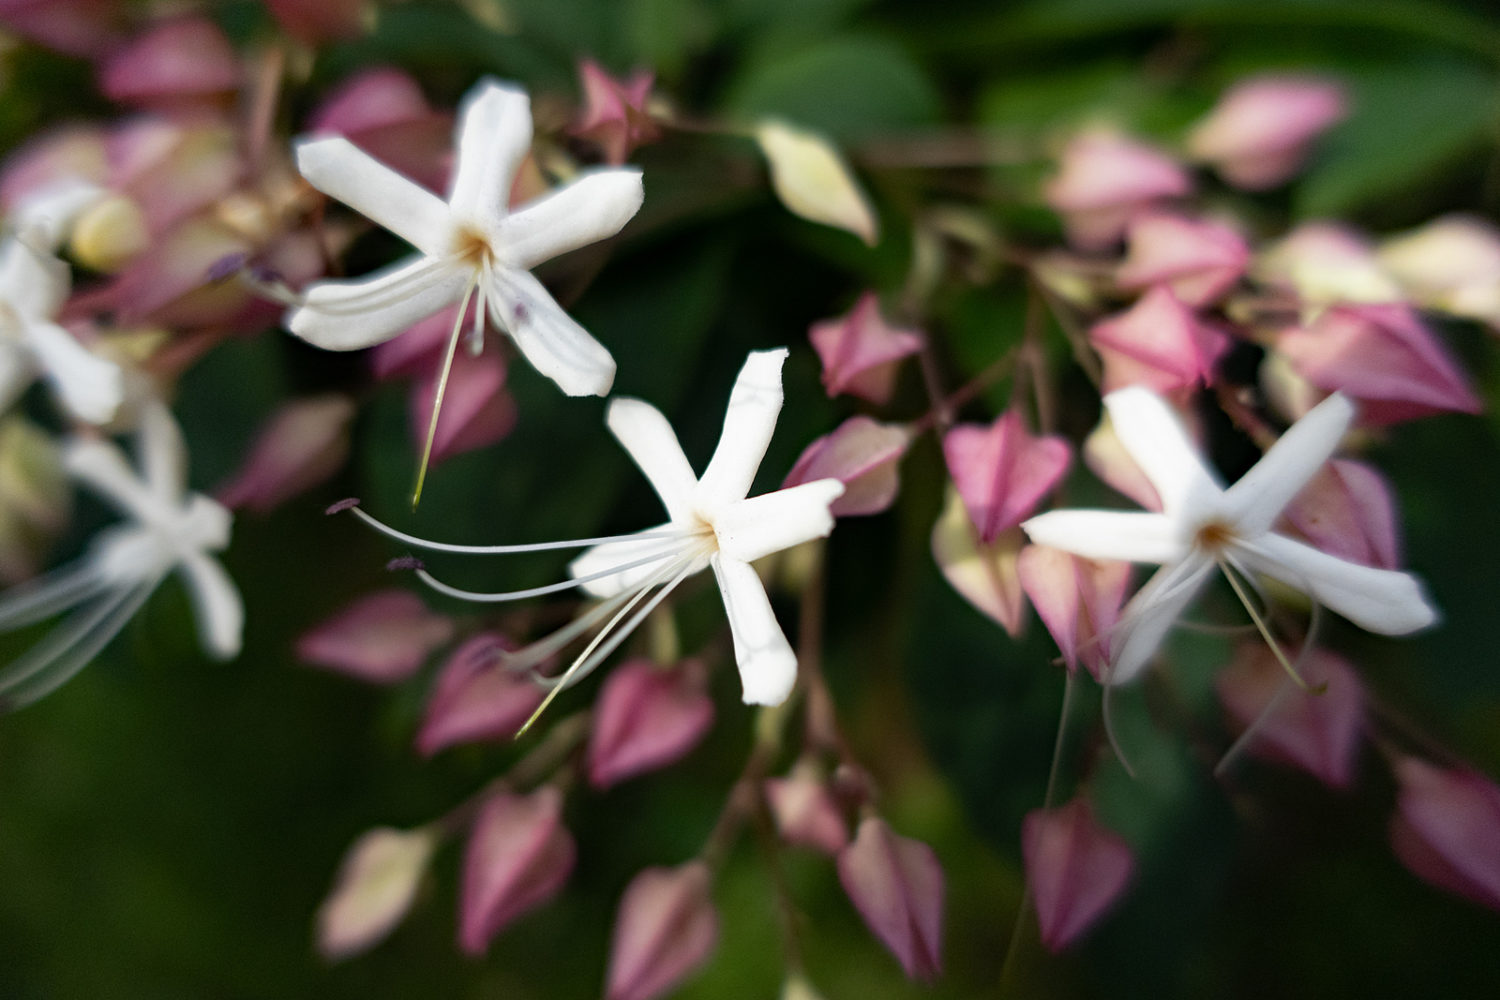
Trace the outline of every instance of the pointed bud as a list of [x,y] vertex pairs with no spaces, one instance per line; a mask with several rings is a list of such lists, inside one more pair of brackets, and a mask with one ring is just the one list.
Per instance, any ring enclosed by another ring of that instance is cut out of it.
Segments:
[[712,699],[706,694],[706,670],[699,660],[687,660],[672,668],[662,668],[650,659],[638,658],[616,667],[604,683],[597,699],[588,753],[589,781],[601,790],[626,779],[671,764],[693,749],[713,725],[714,711]]
[[1122,838],[1097,823],[1087,799],[1079,798],[1061,808],[1032,810],[1023,820],[1021,834],[1023,858],[1036,909],[1043,944],[1053,953],[1062,950],[1090,929],[1116,901],[1129,883],[1134,867],[1133,853]]
[[447,747],[463,743],[511,740],[540,704],[546,693],[525,674],[506,669],[500,659],[500,653],[511,646],[502,636],[487,633],[476,636],[463,644],[448,658],[440,673],[428,702],[416,744],[422,755],[430,756]]
[[1479,772],[1467,769],[1445,770],[1413,758],[1405,758],[1396,763],[1395,772],[1399,787],[1398,810],[1391,823],[1390,838],[1397,857],[1413,873],[1431,885],[1500,911],[1500,840],[1494,833],[1500,826],[1500,787]]
[[1160,285],[1168,287],[1176,297],[1188,306],[1200,308],[1214,303],[1237,283],[1248,267],[1249,250],[1243,236],[1230,226],[1210,220],[1198,220],[1167,212],[1151,211],[1138,216],[1131,221],[1128,231],[1128,253],[1116,275],[1116,283],[1124,290],[1138,290]]
[[822,380],[829,397],[849,393],[879,405],[888,402],[893,392],[899,361],[918,352],[925,337],[920,331],[890,327],[881,313],[878,299],[873,292],[865,292],[847,315],[815,324],[809,329],[809,337],[823,365]]
[[947,467],[982,543],[987,545],[1031,515],[1044,497],[1056,487],[1068,470],[1072,458],[1068,444],[1059,436],[1031,436],[1017,411],[1010,410],[989,426],[961,424],[944,434],[943,449]]
[[783,488],[831,478],[844,483],[846,491],[829,506],[834,517],[878,514],[891,506],[899,490],[898,464],[911,441],[910,432],[903,426],[882,424],[862,415],[849,418],[833,432],[813,441],[797,460],[783,484]]
[[1113,133],[1087,132],[1074,137],[1063,150],[1059,172],[1047,185],[1043,194],[1047,204],[1064,218],[1070,243],[1083,250],[1102,250],[1119,240],[1134,214],[1158,201],[1183,197],[1192,191],[1192,182],[1186,170],[1172,158],[1157,149]]
[[634,149],[657,140],[661,134],[648,109],[654,77],[650,71],[637,71],[625,80],[615,79],[591,59],[584,59],[578,64],[585,105],[578,120],[569,130],[572,134],[593,142],[604,152],[605,161],[613,166],[625,163]]
[[1400,302],[1403,298],[1400,287],[1377,259],[1372,248],[1361,233],[1343,224],[1330,222],[1314,222],[1299,225],[1280,241],[1262,251],[1255,262],[1254,273],[1259,280],[1295,293],[1305,305],[1316,307],[1341,303],[1373,303]]
[[438,841],[434,831],[426,828],[408,831],[377,827],[361,836],[346,853],[333,888],[317,913],[317,948],[327,959],[338,960],[360,953],[380,942],[407,915]]
[[418,670],[432,650],[451,639],[454,626],[449,618],[429,612],[419,597],[406,590],[385,590],[358,599],[300,637],[296,645],[297,656],[304,661],[374,683],[397,683]]
[[240,71],[236,55],[224,33],[211,21],[200,17],[183,17],[160,22],[113,54],[100,70],[100,86],[106,97],[123,103],[167,110],[206,100],[217,101],[239,87]]
[[1276,349],[1287,356],[1296,370],[1321,390],[1343,392],[1358,402],[1360,421],[1366,425],[1386,425],[1442,412],[1480,413],[1482,404],[1469,387],[1468,382],[1443,345],[1409,307],[1394,304],[1341,306],[1328,309],[1309,325],[1284,331],[1276,340]]
[[1381,243],[1377,258],[1419,305],[1482,321],[1500,329],[1500,231],[1487,221],[1471,216],[1449,215]]
[[1112,651],[1111,639],[1130,583],[1131,569],[1127,562],[1090,560],[1044,546],[1030,544],[1019,554],[1017,570],[1022,587],[1058,646],[1069,671],[1075,671],[1081,661],[1100,683]]
[[1216,687],[1222,705],[1241,730],[1256,727],[1249,749],[1253,754],[1301,768],[1335,789],[1349,788],[1354,776],[1364,715],[1363,687],[1351,665],[1338,655],[1315,648],[1298,660],[1299,673],[1310,686],[1327,686],[1318,694],[1298,689],[1263,642],[1257,641],[1241,643],[1229,668],[1216,675]]
[[1292,76],[1262,76],[1244,80],[1225,93],[1206,118],[1194,127],[1187,140],[1190,153],[1196,158],[1213,164],[1227,181],[1247,190],[1260,190],[1276,186],[1294,175],[1306,158],[1309,147],[1318,136],[1345,117],[1347,109],[1343,88],[1335,82],[1324,78]]
[[878,242],[878,223],[866,196],[833,145],[821,135],[776,121],[766,121],[756,127],[756,139],[770,166],[772,186],[787,210],[805,219],[851,232],[872,247]]
[[216,492],[220,502],[232,509],[244,508],[259,513],[266,513],[292,497],[326,480],[342,467],[349,448],[349,426],[355,414],[355,405],[348,396],[328,394],[294,401],[283,405],[261,431],[239,471]]
[[764,791],[781,838],[787,843],[811,848],[835,856],[848,844],[849,836],[846,822],[828,784],[817,765],[807,759],[798,762],[787,777],[766,779]]
[[870,929],[898,960],[909,978],[931,981],[940,973],[944,880],[942,870],[931,848],[922,842],[895,834],[883,820],[872,816],[861,823],[854,841],[841,852],[836,863],[842,885]]
[[609,964],[606,1000],[653,1000],[664,995],[706,963],[718,940],[718,917],[710,897],[711,876],[707,865],[698,860],[675,868],[649,868],[638,874],[625,890],[616,919]]
[[[507,437],[517,421],[517,408],[505,385],[507,372],[505,360],[497,351],[491,350],[475,356],[461,350],[455,357],[449,375],[431,451],[430,464],[434,466],[451,456],[491,445]],[[420,449],[426,443],[440,372],[435,370],[412,386],[409,410],[409,426],[414,445]]]
[[1083,460],[1093,474],[1114,489],[1147,510],[1159,512],[1162,508],[1160,498],[1150,481],[1123,444],[1114,427],[1108,411],[1103,410],[1099,424],[1086,438],[1082,448]]
[[576,853],[573,838],[561,821],[562,794],[554,786],[545,786],[526,797],[502,791],[486,800],[475,820],[465,854],[460,917],[460,945],[467,954],[482,955],[493,938],[508,924],[551,899],[561,889],[572,869]]
[[1283,512],[1287,521],[1316,548],[1334,556],[1364,565],[1394,570],[1400,563],[1397,516],[1392,491],[1383,476],[1371,465],[1346,459],[1331,459]]
[[1089,331],[1089,341],[1100,354],[1104,367],[1103,390],[1107,393],[1130,385],[1144,385],[1164,395],[1213,382],[1216,364],[1231,346],[1228,335],[1201,319],[1167,287],[1157,285],[1126,311],[1097,322]]
[[977,609],[998,623],[1013,637],[1019,634],[1023,626],[1025,600],[1017,570],[1017,558],[1026,537],[1019,527],[1010,529],[990,544],[982,543],[958,492],[950,488],[943,512],[933,529],[931,543],[934,558],[950,585]]

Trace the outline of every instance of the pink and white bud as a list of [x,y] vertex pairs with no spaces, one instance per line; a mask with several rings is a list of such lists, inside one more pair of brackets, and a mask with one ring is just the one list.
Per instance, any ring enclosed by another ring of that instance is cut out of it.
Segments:
[[1010,528],[989,545],[982,542],[965,506],[957,491],[950,489],[943,512],[933,529],[930,541],[934,559],[951,586],[975,608],[999,624],[1013,637],[1019,636],[1024,626],[1025,598],[1018,573],[1017,559],[1027,537],[1019,527]]
[[570,133],[595,143],[603,152],[607,163],[618,165],[625,163],[634,149],[658,140],[661,134],[648,109],[654,77],[650,71],[636,71],[627,79],[618,79],[605,72],[593,59],[584,59],[578,64],[585,105],[577,121],[570,128]]
[[944,435],[943,448],[946,465],[982,543],[988,545],[1027,518],[1064,477],[1072,460],[1068,444],[1061,436],[1031,436],[1018,412],[1010,410],[988,427],[966,424],[955,426]]
[[1485,220],[1473,216],[1449,215],[1433,221],[1413,231],[1384,241],[1378,249],[1379,260],[1417,304],[1474,319],[1500,329],[1500,230]]
[[1116,274],[1116,283],[1123,290],[1138,290],[1160,285],[1166,286],[1183,304],[1200,309],[1217,301],[1239,281],[1249,266],[1250,252],[1244,237],[1232,227],[1218,221],[1193,219],[1174,213],[1151,211],[1137,215],[1130,223],[1127,233],[1128,253]]
[[637,875],[625,890],[616,919],[607,977],[606,1000],[651,1000],[663,996],[706,963],[718,940],[719,921],[710,896],[711,874],[703,861],[693,861],[676,868],[648,868]]
[[53,189],[61,182],[86,183],[102,187],[108,182],[110,171],[104,130],[95,126],[72,125],[46,131],[29,139],[6,157],[0,172],[0,208],[6,216],[17,215],[23,204]]
[[1081,797],[1060,808],[1031,810],[1022,822],[1021,836],[1023,858],[1036,910],[1043,944],[1054,953],[1069,946],[1098,922],[1123,893],[1134,871],[1134,856],[1126,841],[1097,822],[1089,802]]
[[899,361],[920,351],[925,335],[919,330],[896,328],[888,325],[881,313],[878,299],[873,292],[865,292],[847,315],[815,324],[809,329],[809,337],[823,365],[822,380],[829,397],[849,393],[879,405],[888,402],[893,392]]
[[1373,248],[1363,234],[1343,224],[1334,222],[1311,222],[1299,225],[1280,241],[1264,249],[1256,258],[1252,273],[1262,282],[1295,294],[1309,310],[1341,303],[1387,303],[1404,301],[1402,289],[1377,258]]
[[1207,116],[1193,128],[1186,143],[1194,158],[1212,164],[1227,181],[1246,190],[1261,190],[1273,187],[1292,177],[1304,162],[1313,141],[1347,115],[1347,102],[1344,90],[1337,82],[1323,78],[1296,76],[1259,76],[1242,81],[1226,92]]
[[108,98],[122,103],[168,111],[220,104],[240,86],[241,72],[237,57],[225,34],[210,20],[198,17],[180,17],[158,23],[114,53],[100,68],[100,88]]
[[1315,694],[1298,688],[1263,641],[1241,643],[1229,668],[1216,675],[1216,686],[1219,698],[1230,718],[1242,729],[1256,727],[1249,750],[1252,754],[1303,769],[1332,788],[1347,789],[1354,779],[1364,715],[1364,689],[1350,663],[1337,655],[1317,648],[1299,660],[1299,672],[1310,685],[1327,685],[1321,693]]
[[1111,635],[1118,621],[1131,578],[1131,566],[1124,562],[1090,560],[1045,546],[1029,545],[1019,554],[1017,570],[1022,587],[1058,645],[1067,669],[1073,673],[1082,662],[1095,678],[1103,684],[1103,672],[1111,657]]
[[[513,430],[517,419],[517,410],[514,400],[505,387],[507,368],[504,358],[494,349],[475,356],[463,350],[456,354],[451,367],[432,445],[430,464],[434,466],[451,456],[491,445],[503,439]],[[416,448],[422,448],[426,442],[441,373],[435,369],[413,384],[408,411],[411,438]]]
[[1325,392],[1341,391],[1358,402],[1360,421],[1367,426],[1391,424],[1442,412],[1480,413],[1482,405],[1465,378],[1436,337],[1410,308],[1402,305],[1353,305],[1330,308],[1309,325],[1290,329],[1277,336],[1276,347],[1307,380]]
[[587,760],[590,783],[602,790],[626,779],[671,764],[689,753],[711,729],[714,717],[714,705],[706,690],[707,672],[701,661],[689,660],[667,669],[646,658],[635,658],[615,668],[601,688],[596,704]]
[[884,820],[871,816],[861,822],[854,840],[838,855],[837,866],[842,886],[872,932],[896,957],[908,977],[929,982],[940,975],[944,889],[943,872],[933,851],[925,843],[895,834]]
[[353,400],[344,395],[328,394],[295,401],[284,405],[261,431],[239,471],[216,492],[220,502],[232,509],[244,508],[259,513],[266,513],[292,497],[326,480],[342,467],[349,450],[349,427],[356,410]]
[[1088,333],[1090,344],[1098,351],[1104,366],[1103,392],[1107,393],[1131,385],[1144,385],[1164,395],[1213,382],[1215,365],[1230,347],[1230,336],[1200,318],[1166,286],[1155,286],[1126,311],[1097,322]]
[[500,659],[500,653],[510,648],[510,642],[499,635],[487,633],[472,637],[451,654],[441,670],[428,701],[416,744],[423,756],[430,756],[447,747],[464,743],[511,740],[540,704],[546,693],[525,674],[506,669]]
[[1434,886],[1493,909],[1500,910],[1500,836],[1500,787],[1481,773],[1467,769],[1442,769],[1412,757],[1396,762],[1395,772],[1399,788],[1397,811],[1391,820],[1390,837],[1395,856],[1413,873]]
[[353,38],[362,34],[369,0],[266,0],[266,5],[283,30],[300,41],[310,44]]
[[1149,511],[1161,511],[1162,505],[1156,490],[1139,465],[1130,454],[1117,434],[1107,410],[1101,413],[1101,421],[1085,440],[1081,450],[1084,463],[1103,482]]
[[849,838],[846,821],[827,780],[818,766],[808,759],[797,763],[786,777],[767,779],[764,784],[764,792],[781,838],[787,843],[811,848],[830,855],[837,855],[848,844]]
[[1294,529],[1319,549],[1331,555],[1365,565],[1394,570],[1400,565],[1399,535],[1394,496],[1384,477],[1373,466],[1347,459],[1331,459],[1284,511],[1284,516]]
[[393,684],[405,679],[419,669],[431,652],[451,638],[455,627],[450,618],[430,612],[419,598],[407,590],[379,590],[355,601],[327,620],[302,635],[295,645],[300,660],[377,684]]
[[318,910],[316,938],[319,952],[328,960],[339,960],[363,952],[383,940],[407,915],[438,842],[434,830],[427,828],[407,831],[378,827],[362,835],[346,853],[332,890]]
[[813,441],[798,458],[782,485],[786,488],[823,479],[836,479],[845,484],[845,492],[829,506],[834,517],[878,514],[891,506],[899,490],[899,462],[911,441],[911,432],[902,425],[882,424],[862,414],[848,419],[833,432]]
[[517,918],[549,901],[564,886],[576,859],[576,844],[561,819],[563,797],[558,788],[548,785],[525,797],[504,790],[489,797],[482,805],[472,828],[465,855],[461,890],[459,944],[470,955],[482,955],[496,935]]
[[1193,185],[1187,170],[1169,155],[1153,147],[1111,132],[1093,131],[1074,136],[1062,152],[1060,172],[1048,182],[1044,191],[1045,202],[1063,217],[1070,243],[1084,250],[1103,250],[1119,240],[1132,218],[1143,209],[1156,203],[1189,195]]

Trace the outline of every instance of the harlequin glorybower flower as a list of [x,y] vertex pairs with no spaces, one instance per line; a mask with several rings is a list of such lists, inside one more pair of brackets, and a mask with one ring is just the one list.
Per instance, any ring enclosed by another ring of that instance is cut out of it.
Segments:
[[98,438],[81,438],[68,445],[65,461],[69,470],[134,521],[104,530],[79,562],[14,588],[0,598],[0,629],[20,628],[72,608],[74,612],[64,623],[0,673],[0,705],[13,709],[38,699],[71,678],[105,647],[173,568],[182,571],[195,607],[201,642],[209,654],[225,660],[239,653],[244,614],[240,594],[218,561],[209,554],[227,546],[232,518],[222,505],[204,496],[185,492],[185,451],[179,430],[163,403],[152,401],[143,407],[138,435],[139,474],[132,470],[118,446]]
[[1411,574],[1357,564],[1328,554],[1270,530],[1283,511],[1332,455],[1356,414],[1353,403],[1340,394],[1331,395],[1290,428],[1246,475],[1226,490],[1196,452],[1182,424],[1161,397],[1139,386],[1107,394],[1104,401],[1118,435],[1161,499],[1162,513],[1079,510],[1047,512],[1021,525],[1033,541],[1090,558],[1162,564],[1160,569],[1125,607],[1112,647],[1117,651],[1107,679],[1116,684],[1132,679],[1146,666],[1174,622],[1218,567],[1238,590],[1236,575],[1249,579],[1260,573],[1307,593],[1309,597],[1370,631],[1390,635],[1407,634],[1432,625],[1438,615]]
[[392,529],[355,507],[358,516],[395,539],[436,551],[500,554],[592,546],[570,564],[571,581],[506,593],[473,592],[448,586],[421,568],[417,573],[429,586],[453,597],[482,602],[511,601],[579,587],[602,601],[559,632],[501,658],[515,670],[530,669],[600,623],[605,622],[563,675],[549,682],[555,692],[582,678],[624,641],[643,619],[687,577],[708,567],[714,571],[726,609],[746,703],[777,704],[786,698],[796,678],[796,657],[776,619],[766,592],[750,563],[757,558],[829,534],[834,522],[828,506],[845,491],[839,480],[823,479],[751,498],[746,496],[771,438],[782,401],[780,373],[787,349],[750,353],[732,391],[719,444],[702,477],[696,477],[665,417],[651,405],[637,399],[615,398],[608,407],[607,425],[653,485],[667,510],[669,521],[657,527],[624,536],[513,546],[461,546],[427,541]]

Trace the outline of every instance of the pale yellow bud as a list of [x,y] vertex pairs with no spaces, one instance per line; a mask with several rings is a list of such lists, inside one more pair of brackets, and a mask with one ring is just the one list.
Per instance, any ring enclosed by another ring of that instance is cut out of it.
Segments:
[[74,225],[69,244],[72,256],[83,266],[100,272],[113,273],[128,264],[147,248],[151,239],[144,214],[134,201],[122,195],[109,195],[83,213]]

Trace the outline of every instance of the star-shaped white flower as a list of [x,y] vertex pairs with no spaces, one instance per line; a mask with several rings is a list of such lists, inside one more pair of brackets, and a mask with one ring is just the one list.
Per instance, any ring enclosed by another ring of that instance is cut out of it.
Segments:
[[528,270],[544,260],[615,234],[636,212],[644,199],[640,171],[620,168],[587,171],[567,185],[512,212],[508,203],[513,177],[531,147],[532,127],[528,95],[518,88],[485,79],[468,94],[460,107],[456,165],[447,202],[366,154],[344,138],[305,139],[296,146],[297,167],[312,185],[408,241],[419,253],[365,279],[316,282],[286,320],[291,332],[322,348],[351,351],[385,341],[434,312],[477,295],[475,331],[481,331],[485,314],[496,328],[507,332],[530,363],[570,395],[607,395],[616,369],[609,352],[566,314]]
[[56,317],[71,290],[68,266],[59,259],[34,248],[18,236],[9,236],[0,241],[0,410],[7,408],[38,376],[48,382],[65,408],[80,420],[97,425],[112,420],[124,394],[123,377],[118,365],[90,352],[70,332],[56,323]]
[[1438,615],[1413,575],[1348,562],[1271,530],[1283,511],[1332,455],[1356,414],[1353,404],[1341,394],[1331,395],[1292,426],[1244,477],[1227,489],[1201,460],[1181,422],[1161,398],[1144,387],[1131,387],[1108,394],[1104,401],[1120,440],[1156,490],[1162,504],[1162,513],[1064,509],[1039,515],[1021,525],[1033,541],[1086,557],[1161,564],[1162,568],[1134,596],[1122,614],[1109,683],[1128,682],[1147,665],[1174,622],[1220,565],[1247,577],[1262,574],[1301,591],[1365,629],[1387,635],[1409,634],[1434,624]]
[[76,562],[0,595],[0,629],[17,629],[73,608],[67,620],[18,660],[0,670],[0,706],[13,708],[35,701],[72,677],[102,650],[174,568],[182,573],[193,601],[201,641],[206,651],[219,659],[232,658],[240,651],[244,614],[240,594],[220,563],[209,554],[227,547],[231,523],[230,512],[209,497],[185,492],[185,450],[180,432],[165,406],[153,400],[143,406],[138,434],[139,475],[116,445],[98,438],[80,438],[69,444],[64,457],[68,470],[132,519],[101,532],[85,555]]

